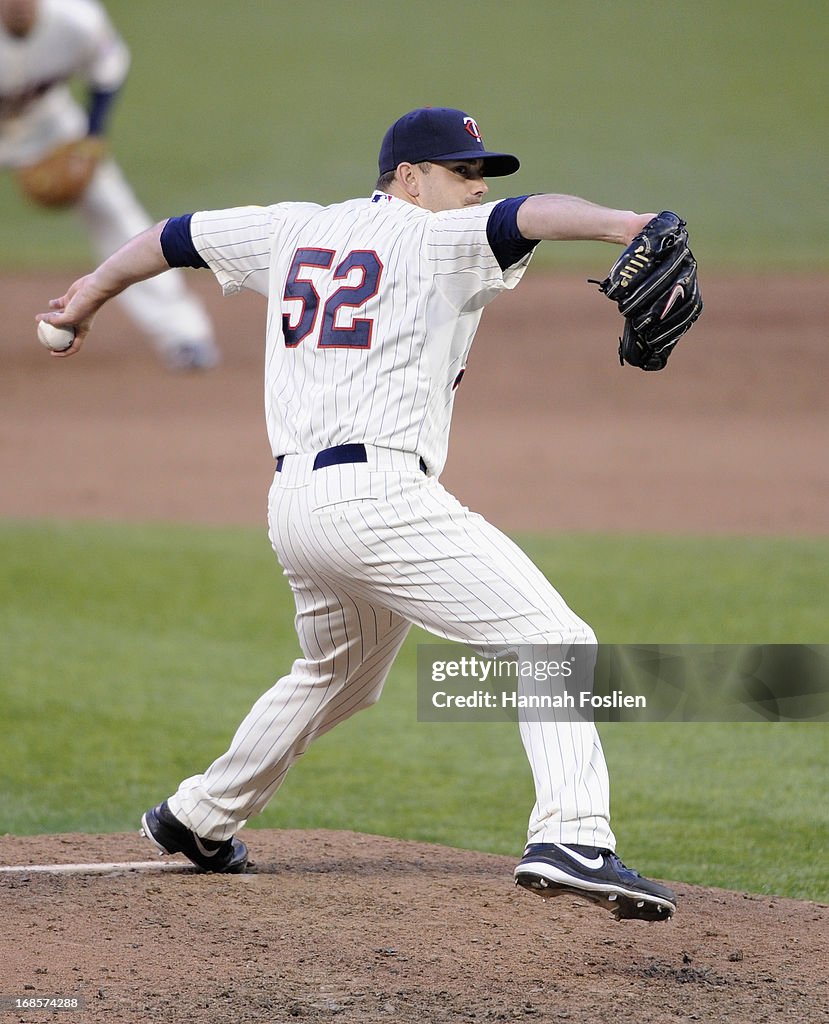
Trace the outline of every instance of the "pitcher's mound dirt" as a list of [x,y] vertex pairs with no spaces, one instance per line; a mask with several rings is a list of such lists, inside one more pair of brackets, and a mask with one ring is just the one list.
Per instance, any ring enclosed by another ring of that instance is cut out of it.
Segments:
[[[216,1024],[230,1022],[336,1021],[342,1024],[520,1021],[659,1024],[690,1021],[759,1024],[764,1021],[817,1022],[828,1019],[829,906],[674,884],[680,899],[678,915],[668,923],[617,922],[596,907],[563,897],[547,902],[511,885],[513,859],[347,832],[252,830],[244,833],[258,870],[242,876],[142,872],[105,875],[0,874],[5,937],[4,990],[7,994],[81,996],[87,1009],[58,1019],[121,1022],[165,1021]],[[0,864],[152,861],[154,848],[136,835],[0,838]],[[55,1019],[55,1015],[29,1011],[2,1018],[29,1022]]]

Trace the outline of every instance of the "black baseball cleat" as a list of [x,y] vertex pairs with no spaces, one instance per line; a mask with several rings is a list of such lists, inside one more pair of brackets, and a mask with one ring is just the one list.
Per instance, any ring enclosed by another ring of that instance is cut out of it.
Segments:
[[163,856],[181,852],[201,869],[208,872],[239,873],[244,871],[248,863],[248,853],[246,845],[235,837],[222,841],[201,838],[179,821],[171,812],[166,800],[158,806],[146,812],[142,818],[142,834],[152,841]]
[[594,902],[611,912],[617,920],[630,919],[661,921],[669,919],[675,913],[677,897],[670,889],[643,877],[637,872],[625,866],[616,854],[608,850],[578,845],[553,844],[529,844],[514,873],[515,884],[546,898],[569,894]]

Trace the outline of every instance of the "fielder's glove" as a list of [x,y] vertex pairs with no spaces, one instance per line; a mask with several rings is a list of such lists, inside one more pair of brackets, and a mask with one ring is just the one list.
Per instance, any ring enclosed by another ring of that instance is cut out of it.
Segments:
[[649,222],[624,251],[603,281],[590,280],[616,304],[626,321],[619,348],[620,361],[650,371],[663,369],[675,345],[701,314],[703,305],[697,277],[697,264],[689,248],[685,222],[671,211],[664,211]]
[[15,175],[23,194],[30,200],[39,205],[54,208],[69,206],[78,201],[88,186],[98,165],[106,154],[107,146],[105,140],[97,136],[88,136],[79,140],[60,145],[41,158],[37,163],[16,169]]

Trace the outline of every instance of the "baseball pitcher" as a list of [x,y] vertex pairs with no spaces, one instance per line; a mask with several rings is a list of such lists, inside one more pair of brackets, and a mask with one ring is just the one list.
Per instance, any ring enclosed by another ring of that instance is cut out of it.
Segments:
[[[225,753],[143,817],[143,831],[162,853],[181,852],[206,871],[244,871],[248,849],[235,834],[274,797],[290,768],[316,738],[376,700],[411,624],[483,652],[520,651],[530,645],[594,645],[594,633],[521,550],[500,531],[462,505],[440,485],[454,400],[483,309],[500,294],[519,285],[539,241],[596,240],[629,247],[640,267],[665,267],[662,254],[683,239],[641,241],[656,215],[606,208],[575,197],[550,193],[486,203],[487,177],[512,174],[520,165],[514,155],[487,150],[472,116],[452,108],[421,108],[404,115],[388,129],[379,152],[379,177],[373,195],[327,206],[304,202],[206,211],[171,218],[138,236],[89,275],[77,281],[37,319],[76,331],[72,345],[56,359],[79,352],[100,306],[132,284],[175,267],[209,268],[227,295],[248,288],[266,299],[265,416],[276,469],[269,495],[270,540],[293,590],[302,657],[252,706]],[[536,789],[526,848],[514,874],[516,883],[549,898],[566,892],[596,902],[620,918],[667,920],[675,911],[676,897],[667,887],[642,877],[619,860],[610,824],[608,775],[599,737],[592,721],[519,722]],[[661,288],[671,290],[671,274],[660,271]],[[670,311],[687,300],[674,291]],[[645,325],[638,324],[643,345],[650,344]],[[656,343],[665,354],[664,330]]]

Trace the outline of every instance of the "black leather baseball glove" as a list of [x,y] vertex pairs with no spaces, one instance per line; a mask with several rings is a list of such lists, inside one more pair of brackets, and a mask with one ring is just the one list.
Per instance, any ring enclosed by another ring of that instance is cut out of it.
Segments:
[[697,264],[688,246],[686,222],[670,211],[664,211],[651,220],[623,252],[603,281],[591,280],[609,298],[615,301],[626,322],[619,348],[620,363],[626,362],[645,370],[662,370],[675,345],[701,314],[703,306],[697,275]]

